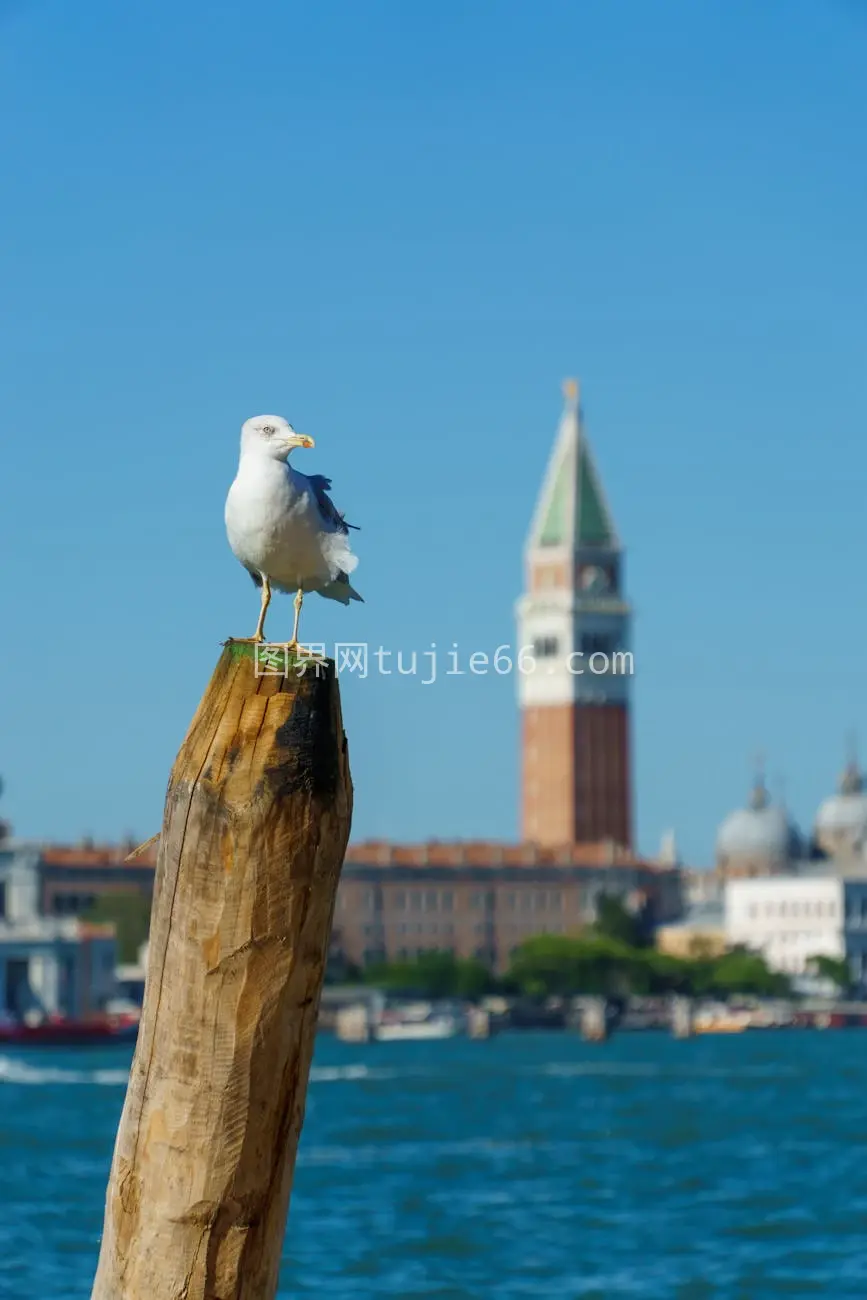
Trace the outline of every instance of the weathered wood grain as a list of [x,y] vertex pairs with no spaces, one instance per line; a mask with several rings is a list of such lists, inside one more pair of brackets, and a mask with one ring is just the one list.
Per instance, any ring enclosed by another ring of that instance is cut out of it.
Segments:
[[339,874],[350,830],[352,788],[334,668],[255,677],[250,647],[228,643],[176,759],[169,783],[159,849],[143,1015],[112,1164],[93,1300],[267,1300],[274,1296]]

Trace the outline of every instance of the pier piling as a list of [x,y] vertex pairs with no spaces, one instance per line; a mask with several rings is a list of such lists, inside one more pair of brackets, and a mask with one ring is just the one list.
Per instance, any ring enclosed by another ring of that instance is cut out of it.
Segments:
[[110,1174],[102,1242],[91,1300],[272,1300],[275,1292],[339,874],[350,830],[352,790],[335,667],[291,664],[274,674],[256,675],[251,645],[227,643],[171,772],[160,839],[142,1018]]

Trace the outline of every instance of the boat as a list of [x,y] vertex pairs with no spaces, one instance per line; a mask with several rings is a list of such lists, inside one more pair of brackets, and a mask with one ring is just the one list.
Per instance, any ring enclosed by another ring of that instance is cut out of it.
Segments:
[[384,1009],[371,1027],[371,1037],[378,1042],[418,1040],[434,1040],[452,1038],[466,1031],[465,1016],[451,1009],[435,1009],[429,1002],[407,1004]]
[[740,1033],[752,1027],[753,1021],[751,1012],[747,1010],[731,1011],[726,1008],[709,1008],[696,1013],[693,1022],[693,1033],[699,1034]]
[[138,1030],[138,1018],[130,1015],[102,1015],[79,1019],[70,1019],[59,1017],[47,1017],[35,1023],[20,1020],[0,1019],[0,1046],[54,1046],[58,1047],[93,1046],[103,1046],[118,1043],[135,1042]]

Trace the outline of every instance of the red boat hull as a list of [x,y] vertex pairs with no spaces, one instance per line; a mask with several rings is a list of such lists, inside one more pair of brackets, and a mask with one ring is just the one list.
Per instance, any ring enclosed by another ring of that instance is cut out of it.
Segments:
[[135,1041],[138,1029],[138,1021],[120,1017],[111,1017],[84,1021],[48,1021],[37,1025],[15,1024],[0,1024],[0,1045],[13,1046],[99,1046],[119,1042]]

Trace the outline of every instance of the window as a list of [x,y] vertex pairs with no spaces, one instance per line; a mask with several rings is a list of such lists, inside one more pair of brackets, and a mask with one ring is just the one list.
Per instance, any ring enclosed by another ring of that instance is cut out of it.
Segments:
[[438,903],[438,894],[436,890],[427,890],[425,897],[425,903],[427,910],[436,910]]
[[556,656],[559,648],[557,638],[553,636],[542,636],[537,638],[534,643],[534,656],[537,658],[548,658]]
[[410,904],[413,911],[421,910],[422,898],[420,891],[413,891],[410,895]]
[[453,895],[451,891],[443,891],[441,895],[441,902],[442,910],[447,911],[451,911],[453,906]]
[[548,897],[548,903],[550,910],[557,911],[561,910],[562,902],[562,897],[560,891],[550,891]]
[[486,903],[485,894],[483,893],[474,893],[471,897],[471,907],[475,909],[484,908]]
[[403,891],[397,891],[394,896],[394,906],[395,910],[402,911],[406,910],[406,893]]
[[614,639],[609,635],[596,633],[594,634],[585,634],[581,639],[581,649],[584,655],[588,657],[594,654],[600,654],[609,655],[613,654],[616,647]]

